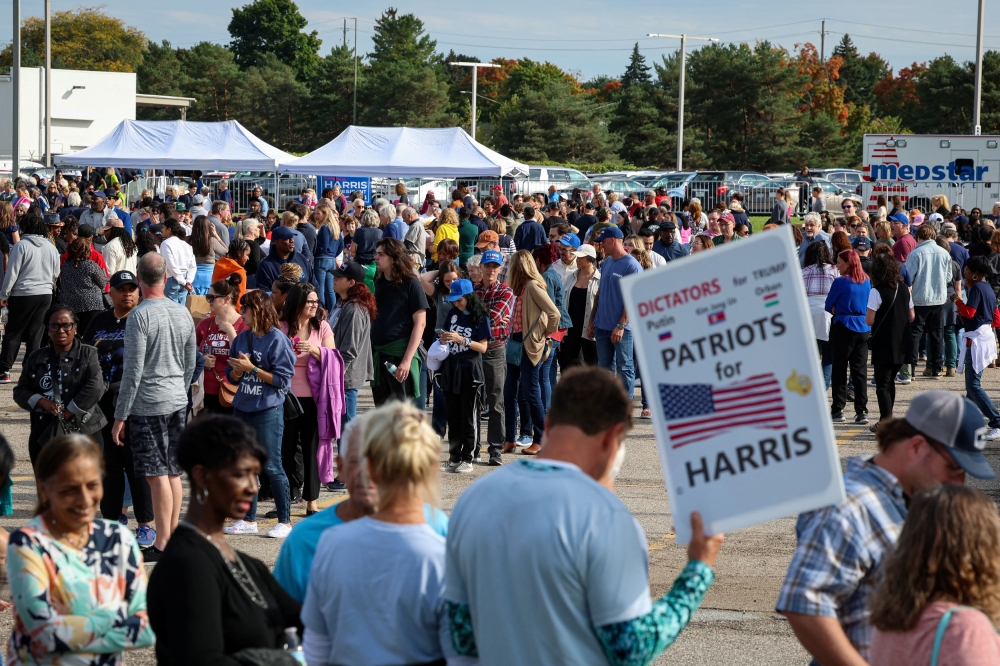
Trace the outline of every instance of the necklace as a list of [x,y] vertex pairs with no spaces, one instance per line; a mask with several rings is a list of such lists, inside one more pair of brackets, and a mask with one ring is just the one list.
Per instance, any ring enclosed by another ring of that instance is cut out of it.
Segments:
[[116,323],[120,323],[122,319],[124,319],[128,316],[129,312],[127,312],[123,315],[119,316],[118,313],[117,308],[113,308],[113,312],[116,319]]
[[[77,550],[81,550],[89,543],[90,537],[89,525],[86,534],[84,535],[74,533],[72,534],[66,531],[61,532],[57,540],[64,540],[68,545]],[[54,518],[50,518],[48,522],[55,529],[57,522]],[[82,542],[77,546],[77,542],[82,540]]]
[[193,530],[212,544],[219,552],[230,573],[241,588],[256,605],[266,610],[269,606],[267,601],[249,573],[238,552],[231,548],[235,562],[229,560],[220,546],[213,540],[211,536],[205,533],[196,526],[185,520],[178,523]]

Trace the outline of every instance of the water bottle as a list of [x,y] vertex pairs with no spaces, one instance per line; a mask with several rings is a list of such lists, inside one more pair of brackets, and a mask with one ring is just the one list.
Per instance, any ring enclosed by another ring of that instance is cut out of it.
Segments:
[[385,368],[387,369],[390,374],[395,375],[395,374],[397,370],[397,366],[388,361],[387,360],[384,364]]
[[298,637],[296,627],[289,627],[284,630],[286,643],[284,647],[284,651],[289,654],[299,663],[306,666],[306,662],[303,648],[300,643]]

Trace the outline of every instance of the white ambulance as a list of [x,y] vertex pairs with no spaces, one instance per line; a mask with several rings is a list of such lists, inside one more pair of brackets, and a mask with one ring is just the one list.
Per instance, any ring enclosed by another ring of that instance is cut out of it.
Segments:
[[1000,136],[946,135],[900,135],[868,134],[864,136],[862,197],[868,211],[876,212],[878,195],[885,195],[890,210],[892,197],[898,195],[907,209],[919,208],[926,213],[933,212],[932,197],[943,194],[949,205],[960,204],[967,212],[976,206],[987,215],[1000,198]]

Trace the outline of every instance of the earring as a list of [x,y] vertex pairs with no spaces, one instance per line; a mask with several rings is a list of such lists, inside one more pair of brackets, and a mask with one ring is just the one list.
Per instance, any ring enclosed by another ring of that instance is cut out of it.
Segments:
[[207,488],[202,488],[194,496],[199,505],[205,505],[209,496],[209,492]]

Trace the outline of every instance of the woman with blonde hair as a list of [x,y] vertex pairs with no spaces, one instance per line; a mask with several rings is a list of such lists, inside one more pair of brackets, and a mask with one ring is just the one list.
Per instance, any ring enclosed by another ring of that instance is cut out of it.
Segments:
[[408,194],[406,185],[401,181],[395,185],[395,192],[397,196],[397,200],[393,203],[401,203],[409,206]]
[[454,209],[448,208],[441,211],[436,229],[432,247],[432,259],[438,262],[438,256],[437,249],[441,241],[446,239],[450,239],[458,243],[459,239],[458,225],[459,223],[458,216]]
[[11,245],[16,244],[20,239],[20,230],[15,220],[15,216],[13,207],[10,201],[2,201],[0,204],[0,231]]
[[352,236],[352,243],[354,251],[354,260],[363,265],[373,276],[375,257],[376,245],[382,236],[382,232],[379,228],[380,218],[377,212],[368,207],[362,214],[359,221],[359,225]]
[[304,649],[307,663],[370,666],[393,663],[423,664],[452,662],[457,655],[452,645],[444,596],[445,572],[445,540],[426,523],[426,504],[436,504],[441,442],[424,413],[405,402],[392,401],[365,415],[359,455],[360,470],[366,482],[370,480],[378,489],[377,512],[337,527],[336,534],[328,531],[319,539],[301,615],[305,628]]
[[870,663],[874,666],[905,664],[946,664],[964,665],[1000,663],[1000,638],[995,631],[1000,619],[1000,520],[995,503],[981,491],[962,485],[935,485],[920,492],[912,501],[895,550],[882,566],[883,578],[872,599]]
[[692,199],[688,206],[687,217],[690,229],[690,234],[695,236],[706,230],[708,226],[708,219],[702,209],[700,201],[696,199]]
[[874,244],[875,246],[882,245],[892,246],[895,242],[892,236],[890,224],[884,220],[880,220],[875,223],[874,228],[875,235],[877,239]]
[[334,276],[333,271],[340,265],[344,247],[337,213],[334,209],[324,203],[319,203],[308,219],[317,231],[317,237],[314,255],[314,273],[321,304],[328,312],[333,309],[336,302],[336,298],[333,286]]
[[507,343],[507,373],[504,388],[506,442],[503,447],[503,453],[514,451],[516,445],[512,438],[516,433],[517,413],[513,407],[518,404],[519,389],[523,393],[529,408],[529,415],[522,414],[522,419],[530,418],[533,425],[532,445],[523,450],[524,454],[535,455],[540,448],[545,414],[542,402],[540,368],[552,349],[548,339],[557,329],[560,323],[560,312],[548,295],[546,283],[539,273],[531,251],[521,249],[509,258],[508,283],[516,298],[510,326],[510,337]]
[[936,212],[946,219],[951,213],[951,208],[947,196],[944,194],[938,194],[931,197],[931,206],[934,210],[931,212]]

